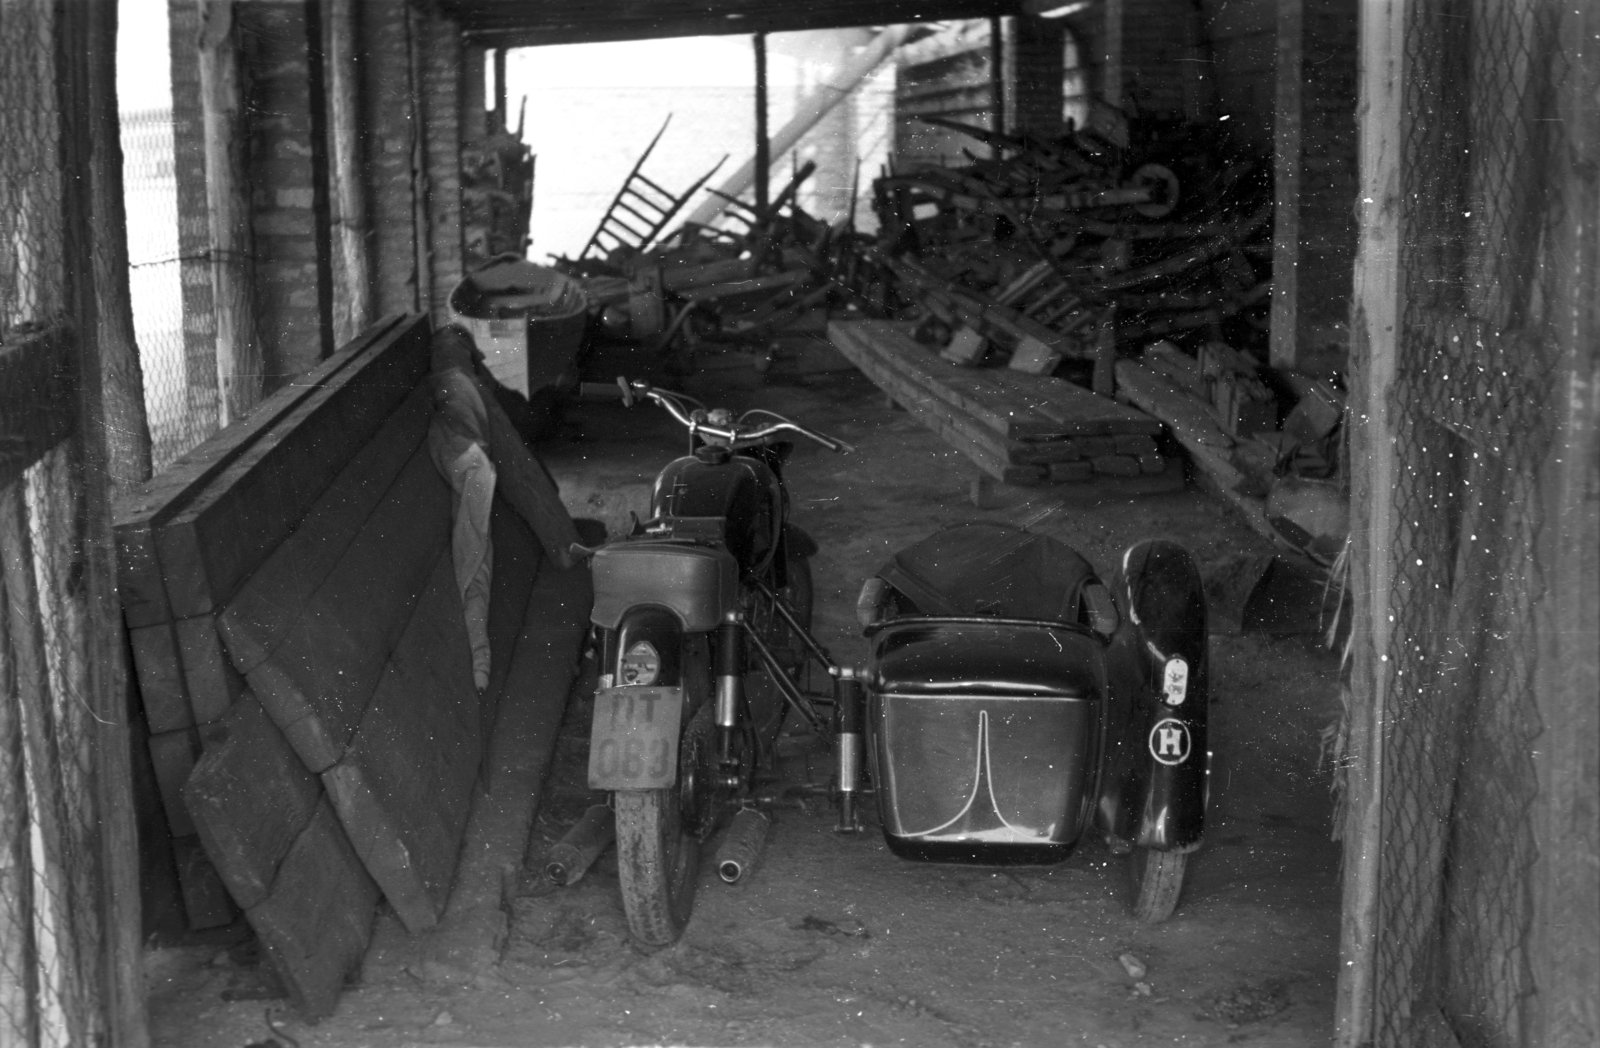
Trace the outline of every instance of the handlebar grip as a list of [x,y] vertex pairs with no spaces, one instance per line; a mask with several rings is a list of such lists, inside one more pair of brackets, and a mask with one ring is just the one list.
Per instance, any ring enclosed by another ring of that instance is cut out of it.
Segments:
[[589,382],[580,382],[579,387],[579,399],[587,401],[620,401],[624,399],[623,391],[614,383]]

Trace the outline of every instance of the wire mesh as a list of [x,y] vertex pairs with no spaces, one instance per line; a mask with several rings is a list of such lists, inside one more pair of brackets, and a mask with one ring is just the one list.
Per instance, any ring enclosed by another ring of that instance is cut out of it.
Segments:
[[1414,0],[1407,10],[1405,104],[1410,120],[1402,150],[1403,233],[1400,260],[1404,300],[1393,405],[1400,473],[1394,496],[1389,700],[1385,734],[1374,1038],[1376,1045],[1413,1045],[1442,1023],[1465,1047],[1521,1044],[1525,1002],[1534,989],[1527,948],[1535,851],[1529,814],[1538,791],[1530,744],[1539,729],[1529,624],[1540,586],[1532,555],[1539,528],[1533,479],[1551,438],[1541,408],[1553,396],[1551,344],[1541,307],[1539,233],[1561,223],[1559,196],[1547,183],[1562,131],[1553,106],[1566,71],[1554,6],[1541,0]]
[[[108,1035],[101,961],[103,912],[92,727],[87,691],[86,519],[76,441],[67,439],[0,488],[0,1044],[52,1048],[106,1043]],[[29,353],[31,333],[66,330],[67,209],[87,206],[85,173],[61,169],[65,117],[78,114],[87,101],[73,94],[83,81],[56,68],[58,55],[84,54],[83,21],[71,21],[74,39],[66,40],[69,11],[52,0],[7,0],[0,8],[0,185],[0,352]],[[15,425],[26,446],[33,390],[0,387],[0,424]]]

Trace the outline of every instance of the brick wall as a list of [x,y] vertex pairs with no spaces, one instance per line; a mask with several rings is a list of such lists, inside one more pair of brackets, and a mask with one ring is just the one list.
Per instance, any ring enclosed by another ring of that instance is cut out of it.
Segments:
[[426,175],[426,210],[429,226],[429,278],[431,309],[436,323],[448,318],[448,295],[461,278],[463,265],[460,159],[462,142],[463,46],[457,24],[432,10],[420,14],[421,72]]
[[267,392],[308,369],[332,351],[331,253],[323,111],[319,9],[303,0],[252,0],[236,7],[245,48],[245,103],[250,135],[248,161],[255,256],[255,298],[262,341]]
[[412,57],[407,6],[390,0],[363,0],[360,7],[362,64],[361,111],[367,134],[368,213],[372,231],[371,240],[376,315],[417,310],[419,302],[417,271],[417,212],[413,190],[414,166],[419,130],[412,116]]

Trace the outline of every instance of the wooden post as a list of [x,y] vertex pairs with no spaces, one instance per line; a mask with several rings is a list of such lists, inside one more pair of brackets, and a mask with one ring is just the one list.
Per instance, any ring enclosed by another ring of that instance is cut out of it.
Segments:
[[327,73],[331,119],[330,135],[333,158],[331,177],[337,217],[341,266],[339,287],[336,292],[335,342],[342,346],[370,323],[372,316],[372,278],[368,246],[367,207],[360,124],[359,72],[356,59],[357,21],[356,0],[327,0]]
[[428,174],[425,110],[419,16],[413,4],[405,3],[406,38],[409,69],[409,103],[411,112],[412,194],[413,205],[415,312],[431,313],[433,295],[432,266],[432,235],[429,211],[431,184]]
[[[77,434],[59,455],[64,466],[51,493],[61,524],[48,530],[60,567],[56,596],[60,635],[78,661],[78,709],[67,717],[81,735],[78,757],[88,757],[83,783],[91,792],[76,805],[96,817],[71,876],[81,895],[79,905],[98,909],[98,922],[77,914],[72,921],[78,929],[97,924],[101,939],[79,975],[95,981],[105,1028],[93,1033],[111,1048],[148,1048],[138,856],[122,624],[116,583],[106,431],[107,414],[99,340],[101,303],[94,265],[101,237],[121,238],[126,234],[95,212],[96,189],[73,176],[91,168],[97,127],[96,100],[108,103],[114,92],[97,83],[114,61],[114,52],[101,54],[102,68],[94,70],[92,42],[113,40],[91,11],[94,5],[65,5],[61,8],[56,52],[63,182],[63,292],[76,329],[79,386]],[[4,539],[6,587],[14,598],[28,596],[15,570],[25,549],[19,535]],[[0,511],[4,526],[24,518],[20,506],[16,512]],[[34,694],[42,701],[48,687],[41,679]]]
[[1273,294],[1270,317],[1270,364],[1276,368],[1293,369],[1297,359],[1300,251],[1301,245],[1301,182],[1304,130],[1304,0],[1280,0],[1277,16],[1275,154],[1274,188],[1275,202],[1273,257]]
[[[1005,19],[997,15],[989,18],[990,32],[990,56],[991,130],[1004,134],[1007,130],[1006,79],[1006,62]],[[997,159],[1002,151],[996,147],[992,151]]]
[[1344,775],[1347,807],[1342,836],[1344,846],[1341,937],[1335,1009],[1335,1046],[1356,1048],[1369,1042],[1374,1012],[1378,921],[1385,724],[1388,700],[1392,625],[1389,616],[1393,577],[1390,546],[1394,532],[1394,485],[1399,470],[1388,404],[1396,373],[1403,290],[1400,267],[1403,207],[1400,161],[1405,146],[1404,69],[1408,0],[1363,5],[1360,14],[1360,225],[1352,316],[1350,424],[1353,639],[1346,712],[1348,735]]
[[1534,683],[1543,734],[1531,743],[1540,786],[1533,818],[1539,863],[1532,873],[1533,908],[1528,949],[1535,993],[1530,1044],[1546,1046],[1593,1043],[1599,1023],[1595,990],[1600,980],[1600,825],[1594,800],[1600,791],[1595,742],[1600,733],[1600,507],[1600,308],[1593,294],[1600,271],[1600,203],[1592,175],[1600,161],[1600,114],[1592,94],[1600,79],[1600,16],[1591,6],[1575,5],[1555,33],[1568,68],[1548,74],[1559,85],[1560,151],[1550,158],[1553,188],[1564,198],[1553,210],[1561,219],[1546,225],[1544,259],[1550,278],[1550,331],[1554,345],[1550,404],[1553,440],[1540,469],[1541,518],[1533,572],[1545,588],[1534,604],[1533,631],[1538,643]]
[[495,49],[493,53],[494,93],[490,130],[491,135],[507,131],[506,50],[503,46]]
[[769,202],[770,162],[770,143],[768,133],[768,92],[766,38],[764,33],[754,34],[755,74],[755,201],[758,216],[765,217]]
[[88,60],[89,113],[92,147],[90,174],[93,212],[98,219],[92,260],[99,322],[97,336],[102,373],[109,474],[114,490],[124,490],[146,480],[151,474],[151,442],[144,400],[143,374],[135,338],[129,284],[129,262],[123,189],[123,163],[115,83],[117,4],[90,3],[87,13],[90,48]]
[[234,0],[200,0],[199,62],[206,145],[207,201],[210,213],[213,290],[217,329],[217,363],[220,397],[220,424],[225,426],[248,413],[261,398],[263,386],[263,356],[253,295],[253,253],[246,165],[248,134],[243,112]]

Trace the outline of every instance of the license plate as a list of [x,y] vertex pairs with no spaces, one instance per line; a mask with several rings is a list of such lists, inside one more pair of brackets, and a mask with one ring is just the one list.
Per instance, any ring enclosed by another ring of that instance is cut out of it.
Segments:
[[676,780],[678,741],[684,694],[679,687],[624,686],[597,690],[590,739],[588,783],[593,790],[656,789],[673,785]]

